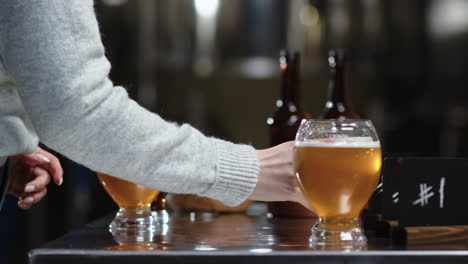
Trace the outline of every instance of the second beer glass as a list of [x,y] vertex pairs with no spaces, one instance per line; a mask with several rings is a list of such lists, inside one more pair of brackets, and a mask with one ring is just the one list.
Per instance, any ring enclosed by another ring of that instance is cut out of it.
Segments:
[[101,173],[97,173],[100,182],[107,192],[120,208],[116,215],[116,216],[109,226],[111,233],[115,234],[117,232],[126,232],[130,230],[135,230],[141,232],[152,231],[156,228],[153,217],[151,214],[150,206],[151,202],[155,199],[159,192],[159,191],[150,189],[137,184],[133,183],[111,176]]
[[370,120],[350,120],[346,121],[328,120],[303,120],[296,136],[294,153],[295,171],[301,190],[308,201],[315,210],[319,218],[313,227],[310,239],[310,245],[315,248],[362,249],[367,245],[367,240],[359,224],[359,216],[361,211],[374,191],[380,175],[382,162],[382,157],[379,139]]

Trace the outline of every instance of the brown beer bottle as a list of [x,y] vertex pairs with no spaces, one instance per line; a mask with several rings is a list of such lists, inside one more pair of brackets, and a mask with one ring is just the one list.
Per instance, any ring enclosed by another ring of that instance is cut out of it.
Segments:
[[[329,70],[328,97],[320,117],[324,119],[336,119],[340,120],[349,119],[358,119],[361,117],[357,113],[353,112],[350,96],[350,90],[348,86],[347,72],[348,70],[347,59],[344,51],[340,49],[336,50],[330,50],[328,58]],[[365,208],[362,213],[366,222],[368,218],[370,219],[368,211],[370,205],[366,204]],[[378,194],[373,194],[374,196]]]
[[[310,118],[309,114],[305,113],[302,108],[300,90],[300,56],[298,52],[294,52],[282,50],[280,54],[280,66],[282,70],[281,97],[276,103],[277,109],[272,116],[267,119],[267,123],[269,127],[270,137],[270,145],[274,146],[284,142],[294,140],[298,128],[303,118]],[[315,215],[298,203],[292,202],[268,202],[268,211],[274,216],[285,216],[289,217],[310,216]]]
[[345,54],[343,50],[330,50],[328,58],[329,70],[328,97],[320,117],[324,119],[357,119],[361,117],[353,112],[350,97],[350,91],[348,86],[347,73],[347,63]]

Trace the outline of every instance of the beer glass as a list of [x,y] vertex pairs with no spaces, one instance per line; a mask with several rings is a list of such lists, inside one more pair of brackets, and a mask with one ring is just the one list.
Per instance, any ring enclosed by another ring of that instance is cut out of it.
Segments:
[[155,231],[156,227],[150,208],[151,202],[155,199],[159,192],[159,191],[150,189],[137,184],[133,183],[105,174],[97,172],[97,175],[101,184],[114,201],[117,203],[120,208],[112,222],[110,223],[109,228],[110,232],[114,235],[119,232],[130,232],[134,231],[139,236],[145,236],[146,233]]
[[305,197],[317,213],[318,219],[311,231],[310,246],[314,248],[362,249],[366,247],[367,240],[359,223],[359,217],[360,213],[375,189],[380,176],[382,161],[382,157],[379,139],[371,121],[367,120],[317,120],[311,119],[302,121],[295,138],[294,159],[295,173],[300,187]]

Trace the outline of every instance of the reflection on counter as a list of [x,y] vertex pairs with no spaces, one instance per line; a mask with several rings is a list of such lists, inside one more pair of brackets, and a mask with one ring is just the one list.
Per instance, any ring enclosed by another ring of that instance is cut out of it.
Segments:
[[[379,236],[371,232],[366,233],[369,240],[368,246],[360,252],[338,251],[328,248],[326,250],[310,248],[308,240],[314,220],[306,218],[276,218],[270,219],[266,217],[266,203],[254,203],[244,214],[215,214],[213,218],[191,219],[190,213],[171,213],[170,225],[162,224],[154,233],[145,235],[128,233],[111,235],[106,227],[112,219],[112,214],[91,223],[84,228],[70,233],[31,252],[32,264],[41,263],[51,264],[53,262],[37,262],[38,259],[45,256],[48,260],[56,258],[58,263],[64,263],[64,257],[73,258],[74,263],[93,258],[94,263],[102,263],[103,258],[118,263],[125,263],[121,256],[127,256],[136,262],[140,260],[157,258],[163,263],[179,261],[195,263],[192,257],[216,257],[219,263],[225,263],[227,257],[230,263],[234,263],[231,257],[245,264],[241,259],[257,256],[277,260],[269,263],[290,263],[310,257],[320,263],[328,260],[334,263],[348,262],[386,263],[388,257],[395,258],[390,262],[397,262],[397,258],[404,258],[403,263],[413,263],[415,259],[428,258],[429,263],[434,257],[461,260],[455,263],[465,263],[468,258],[468,226],[434,227],[406,227],[408,236],[406,245],[397,245],[392,243],[391,238]],[[122,254],[122,251],[131,252]],[[451,261],[440,261],[446,263]]]
[[[163,251],[168,249],[168,244],[166,240],[169,230],[169,226],[168,222],[161,221],[155,223],[156,228],[154,230],[150,229],[146,230],[138,229],[120,230],[116,230],[111,232],[113,239],[118,245],[106,247],[103,248],[106,250],[133,251]],[[160,218],[166,220],[166,218]]]

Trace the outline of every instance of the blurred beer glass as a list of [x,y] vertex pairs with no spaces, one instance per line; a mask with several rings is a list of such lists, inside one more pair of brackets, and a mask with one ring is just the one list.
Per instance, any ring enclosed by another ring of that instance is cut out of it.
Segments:
[[147,232],[154,232],[156,227],[154,219],[151,213],[150,205],[159,193],[159,191],[150,189],[137,184],[133,183],[105,174],[97,172],[97,175],[101,184],[114,201],[117,203],[120,208],[113,221],[109,224],[109,229],[112,234],[119,232],[125,232],[134,231],[142,235],[146,235]]
[[367,120],[348,120],[344,121],[332,120],[311,120],[302,120],[296,137],[294,155],[295,171],[301,190],[308,201],[315,210],[319,218],[311,230],[312,234],[309,240],[311,247],[315,248],[359,249],[367,247],[367,240],[359,223],[359,216],[361,211],[374,191],[380,176],[382,161],[382,157],[379,139],[371,121]]

